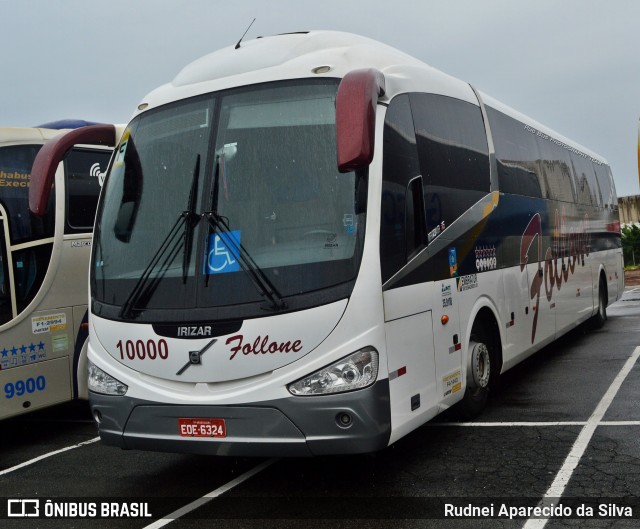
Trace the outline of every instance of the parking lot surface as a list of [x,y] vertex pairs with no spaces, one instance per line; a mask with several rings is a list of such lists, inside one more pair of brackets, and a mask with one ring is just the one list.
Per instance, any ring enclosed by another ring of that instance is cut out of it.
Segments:
[[[464,424],[451,415],[442,415],[383,451],[373,455],[308,459],[215,458],[203,456],[125,451],[101,445],[85,402],[76,402],[2,422],[0,426],[0,506],[5,514],[9,500],[37,500],[42,512],[48,504],[86,509],[95,504],[97,516],[69,516],[59,519],[5,517],[2,528],[69,527],[176,528],[329,527],[336,528],[367,527],[499,527],[532,529],[568,527],[619,528],[640,527],[640,364],[640,287],[628,288],[622,300],[609,307],[609,321],[597,332],[582,326],[505,374],[481,418]],[[551,506],[571,509],[571,514],[527,516],[527,508]],[[128,516],[100,518],[102,503],[129,509]]]

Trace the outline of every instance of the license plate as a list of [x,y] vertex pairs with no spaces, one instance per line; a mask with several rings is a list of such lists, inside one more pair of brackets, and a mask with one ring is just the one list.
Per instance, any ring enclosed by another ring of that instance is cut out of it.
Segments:
[[178,418],[179,435],[185,437],[207,437],[222,438],[226,437],[226,428],[224,419],[198,418]]

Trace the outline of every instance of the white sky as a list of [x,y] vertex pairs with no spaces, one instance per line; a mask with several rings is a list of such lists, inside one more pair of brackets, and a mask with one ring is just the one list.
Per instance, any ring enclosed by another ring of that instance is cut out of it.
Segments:
[[636,0],[395,0],[315,0],[131,0],[0,0],[0,126],[32,126],[58,119],[73,118],[116,123],[126,122],[146,93],[171,80],[186,63],[217,49],[236,43],[253,18],[258,18],[246,38],[294,31],[328,29],[358,33],[392,45],[448,73],[473,84],[477,88],[608,159],[613,172],[619,196],[638,194],[637,135],[640,99],[640,67],[638,57],[640,26],[640,3]]

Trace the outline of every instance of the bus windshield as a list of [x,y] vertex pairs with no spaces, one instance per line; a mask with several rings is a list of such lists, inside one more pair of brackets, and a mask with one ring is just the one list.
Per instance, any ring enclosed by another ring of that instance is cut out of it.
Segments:
[[145,113],[135,118],[126,130],[112,162],[96,224],[92,286],[94,312],[107,317],[145,321],[167,321],[191,319],[213,319],[264,315],[265,289],[256,283],[256,274],[284,301],[273,306],[297,308],[325,303],[348,296],[359,267],[363,237],[365,204],[357,204],[358,186],[367,184],[363,174],[337,172],[335,136],[335,102],[338,80],[324,79],[271,83],[183,100]]

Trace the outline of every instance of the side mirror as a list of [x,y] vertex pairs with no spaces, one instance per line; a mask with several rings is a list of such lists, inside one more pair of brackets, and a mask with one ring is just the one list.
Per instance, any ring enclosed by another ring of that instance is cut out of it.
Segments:
[[116,142],[116,127],[112,125],[94,125],[79,128],[58,136],[48,141],[40,150],[34,161],[31,173],[31,180],[29,190],[29,208],[31,212],[40,217],[44,216],[57,167],[69,150],[77,144],[92,145],[101,145],[114,147]]
[[385,79],[383,74],[375,69],[362,69],[350,72],[343,78],[339,86],[336,99],[336,123],[337,163],[339,172],[348,172],[368,166],[373,159],[375,138],[375,120],[377,99],[385,93]]
[[119,209],[114,227],[114,232],[117,239],[123,242],[129,242],[134,222],[136,217],[138,206],[135,202],[129,201],[121,204]]

